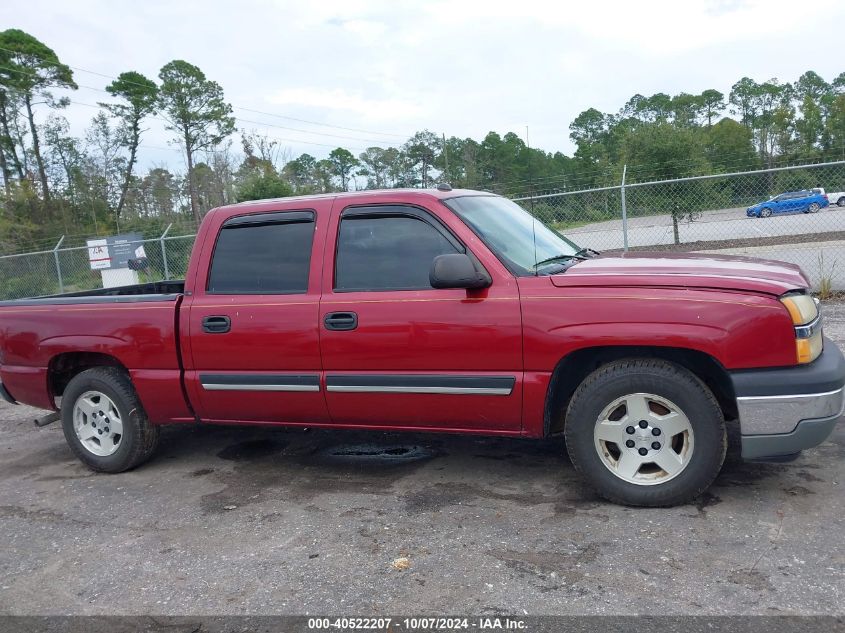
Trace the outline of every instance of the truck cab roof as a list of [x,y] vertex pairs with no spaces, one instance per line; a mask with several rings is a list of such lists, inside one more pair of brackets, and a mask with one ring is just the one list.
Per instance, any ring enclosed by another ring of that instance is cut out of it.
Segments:
[[441,200],[457,197],[474,196],[487,196],[498,195],[491,192],[467,189],[452,189],[444,190],[432,188],[426,189],[407,188],[401,189],[369,190],[350,192],[337,192],[242,202],[213,209],[206,215],[222,213],[229,216],[236,210],[253,211],[275,210],[286,207],[299,206],[310,201],[338,199],[342,199],[351,203],[357,202],[409,202],[434,199]]

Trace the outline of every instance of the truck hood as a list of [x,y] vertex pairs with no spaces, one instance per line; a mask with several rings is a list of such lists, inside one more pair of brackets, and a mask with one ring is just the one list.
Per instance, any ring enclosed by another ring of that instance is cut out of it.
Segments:
[[653,252],[630,252],[617,255],[605,255],[579,262],[562,273],[551,276],[552,283],[559,287],[586,286],[662,286],[706,288],[759,292],[778,295],[790,290],[808,288],[810,284],[799,266],[790,263],[736,256],[680,253],[676,254]]

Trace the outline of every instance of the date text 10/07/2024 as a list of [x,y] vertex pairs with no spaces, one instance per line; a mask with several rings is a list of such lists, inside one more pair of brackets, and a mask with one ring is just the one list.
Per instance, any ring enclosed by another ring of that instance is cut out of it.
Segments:
[[510,630],[521,631],[526,629],[525,621],[517,618],[503,617],[457,618],[432,617],[392,618],[379,617],[375,618],[355,617],[351,618],[309,618],[307,624],[308,630],[370,630],[387,631],[391,629],[414,631],[463,630]]

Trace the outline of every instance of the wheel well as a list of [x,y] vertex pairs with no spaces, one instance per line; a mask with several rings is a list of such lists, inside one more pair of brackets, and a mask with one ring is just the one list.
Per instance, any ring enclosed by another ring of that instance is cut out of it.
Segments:
[[563,431],[565,420],[565,412],[569,401],[577,388],[586,377],[601,366],[614,361],[633,358],[658,358],[677,364],[689,370],[705,383],[715,396],[726,420],[738,420],[736,398],[729,375],[721,363],[707,354],[699,351],[681,348],[636,346],[607,346],[581,349],[571,353],[559,361],[552,375],[548,390],[544,415],[544,435],[556,434]]
[[61,396],[68,383],[78,374],[84,371],[95,367],[108,366],[127,371],[124,365],[116,358],[107,354],[92,352],[70,352],[57,355],[51,359],[48,369],[48,386],[53,397]]

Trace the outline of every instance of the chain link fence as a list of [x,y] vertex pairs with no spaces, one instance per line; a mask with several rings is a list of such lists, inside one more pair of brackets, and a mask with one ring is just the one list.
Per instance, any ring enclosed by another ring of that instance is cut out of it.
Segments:
[[[0,256],[0,299],[13,299],[102,288],[102,276],[99,270],[91,270],[87,246],[82,246],[11,255]],[[138,272],[139,282],[159,281],[169,279],[184,279],[195,235],[169,236],[165,234],[158,238],[132,242],[133,249],[143,244],[149,267]]]
[[[524,208],[580,245],[604,252],[650,250],[742,255],[793,262],[801,266],[817,289],[845,290],[845,161],[648,182],[625,182],[625,177],[615,186],[515,198]],[[0,257],[0,300],[102,288],[101,273],[90,268],[87,247],[62,248]],[[150,268],[139,273],[140,282],[184,278],[195,235],[168,236],[166,231],[161,237],[137,242],[144,245]]]
[[514,199],[537,217],[582,246],[605,252],[628,250],[671,251],[739,255],[792,262],[802,267],[815,287],[830,290],[845,290],[845,161],[647,182],[625,182],[624,175],[619,185],[586,190],[571,191]]

